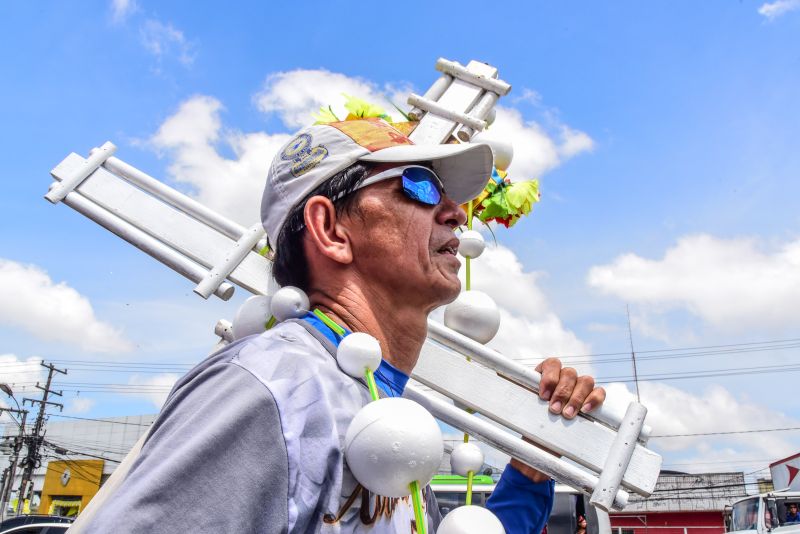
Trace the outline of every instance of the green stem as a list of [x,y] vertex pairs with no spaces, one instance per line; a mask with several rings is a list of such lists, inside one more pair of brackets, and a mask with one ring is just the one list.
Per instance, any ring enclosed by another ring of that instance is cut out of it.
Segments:
[[410,485],[411,494],[415,517],[416,525],[416,530],[418,534],[426,534],[426,523],[424,514],[422,508],[422,493],[418,482],[414,481]]
[[[465,285],[468,292],[471,288],[471,260],[468,256],[466,259]],[[467,226],[469,230],[472,230],[473,208],[471,200],[467,205]]]
[[379,399],[379,396],[376,383],[374,377],[373,371],[367,368],[365,371],[366,380],[371,397],[372,400],[375,401]]
[[276,323],[276,319],[274,316],[270,316],[268,320],[265,325],[265,330],[268,330],[272,328]]
[[469,470],[467,477],[467,487],[465,504],[468,506],[472,504],[472,491],[474,472]]
[[314,309],[313,312],[323,323],[340,336],[342,336],[346,333],[344,329],[339,325],[329,318],[325,313],[318,309]]

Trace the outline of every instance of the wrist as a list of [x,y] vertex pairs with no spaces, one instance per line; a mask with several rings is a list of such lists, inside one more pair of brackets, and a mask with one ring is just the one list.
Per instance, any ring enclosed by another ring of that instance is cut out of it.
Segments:
[[539,471],[523,463],[516,459],[512,458],[509,465],[515,469],[528,479],[535,483],[541,483],[550,480],[550,477],[546,474]]

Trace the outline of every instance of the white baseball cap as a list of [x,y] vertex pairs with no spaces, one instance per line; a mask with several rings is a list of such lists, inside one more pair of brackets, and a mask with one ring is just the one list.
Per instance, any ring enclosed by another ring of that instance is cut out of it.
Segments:
[[321,184],[343,170],[359,161],[377,163],[431,162],[434,170],[440,178],[448,197],[457,203],[462,204],[478,196],[487,184],[492,172],[493,158],[489,145],[480,143],[416,145],[400,131],[381,119],[362,119],[314,125],[300,131],[277,153],[270,166],[261,205],[261,219],[271,246],[275,246],[281,230],[290,211]]

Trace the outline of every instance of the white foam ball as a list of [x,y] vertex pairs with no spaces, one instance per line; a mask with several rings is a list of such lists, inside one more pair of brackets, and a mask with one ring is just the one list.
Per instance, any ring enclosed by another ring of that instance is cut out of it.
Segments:
[[346,433],[344,450],[347,463],[358,482],[375,494],[387,497],[402,497],[410,495],[410,484],[416,480],[423,487],[428,484],[438,470],[442,459],[443,447],[441,431],[433,416],[423,407],[415,402],[402,398],[383,398],[369,403],[360,410],[353,419]]
[[271,314],[271,297],[260,295],[254,295],[245,300],[238,310],[234,318],[232,325],[233,338],[236,340],[241,339],[250,335],[262,333],[266,330],[266,324]]
[[279,322],[292,318],[298,318],[303,316],[309,311],[310,305],[308,297],[303,290],[293,286],[285,286],[280,289],[272,296],[271,305],[271,313],[275,318]]
[[457,475],[466,477],[471,470],[474,473],[478,473],[484,462],[484,454],[478,446],[472,443],[461,443],[454,448],[450,456],[450,461],[452,472]]
[[471,290],[462,292],[455,301],[446,306],[444,316],[444,322],[446,326],[480,343],[485,344],[495,336],[499,328],[500,322],[500,314],[497,306],[491,297],[481,291]]
[[484,238],[478,231],[472,230],[467,230],[460,234],[458,252],[464,257],[473,259],[479,257],[485,249],[486,244]]
[[498,518],[489,510],[479,506],[472,505],[458,507],[450,512],[445,516],[436,532],[438,534],[505,534],[504,527]]
[[472,143],[484,143],[490,146],[494,159],[494,166],[499,170],[506,171],[509,167],[513,158],[513,145],[503,140],[490,136],[483,131],[472,138]]
[[339,365],[347,374],[353,377],[360,378],[364,376],[366,367],[375,372],[382,360],[380,344],[377,339],[367,333],[355,332],[346,336],[340,343],[337,350],[336,358]]

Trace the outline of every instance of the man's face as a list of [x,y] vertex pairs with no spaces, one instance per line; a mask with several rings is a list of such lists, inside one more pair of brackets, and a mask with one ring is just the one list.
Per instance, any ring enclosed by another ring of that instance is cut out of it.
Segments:
[[796,504],[789,504],[788,507],[789,511],[793,514],[796,514],[798,510],[798,508]]
[[[402,181],[397,176],[366,187],[359,191],[355,207],[347,218],[348,227],[352,228],[351,236],[354,262],[357,271],[366,281],[401,303],[419,306],[426,311],[453,300],[460,291],[458,272],[461,263],[456,255],[458,240],[454,233],[455,228],[465,223],[466,215],[445,193],[437,206],[426,205],[407,197],[403,192]],[[393,167],[389,165],[376,168],[372,174]]]

